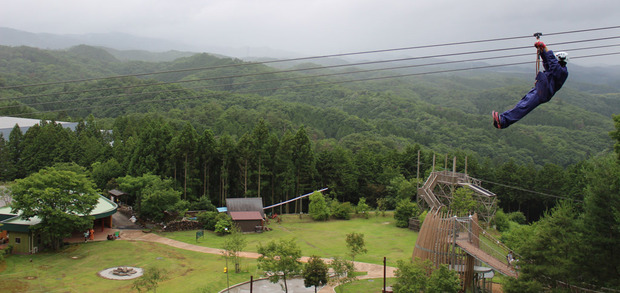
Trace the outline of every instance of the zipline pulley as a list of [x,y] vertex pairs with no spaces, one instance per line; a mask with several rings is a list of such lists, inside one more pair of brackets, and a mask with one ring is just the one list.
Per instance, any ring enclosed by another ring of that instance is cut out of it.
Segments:
[[[540,57],[541,51],[538,47],[537,49],[536,64],[536,76],[540,70]],[[537,32],[532,35],[536,38],[537,42],[540,41],[540,38],[543,34],[541,32]]]

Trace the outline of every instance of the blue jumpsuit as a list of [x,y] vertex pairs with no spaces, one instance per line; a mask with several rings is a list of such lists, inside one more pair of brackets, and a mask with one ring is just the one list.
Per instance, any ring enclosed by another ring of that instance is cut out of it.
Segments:
[[502,129],[507,127],[521,119],[540,104],[548,102],[562,86],[568,77],[568,72],[566,67],[560,65],[553,52],[550,50],[541,54],[545,71],[537,73],[535,86],[519,101],[513,109],[504,112],[499,116]]

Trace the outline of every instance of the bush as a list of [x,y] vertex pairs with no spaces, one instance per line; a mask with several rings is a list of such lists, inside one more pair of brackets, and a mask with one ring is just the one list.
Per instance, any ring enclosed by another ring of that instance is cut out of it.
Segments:
[[513,278],[509,278],[502,286],[505,293],[515,293],[544,292],[543,287],[540,283],[535,280],[526,280],[522,277],[517,279]]
[[181,192],[174,190],[171,187],[166,189],[158,189],[145,191],[142,197],[141,203],[140,216],[158,222],[163,221],[165,217],[165,211],[175,211],[178,209],[183,208],[184,204],[176,205],[181,199]]
[[[214,230],[218,235],[222,235],[229,234],[232,232],[233,221],[232,221],[231,217],[226,214],[222,213],[223,214],[219,214],[217,218],[219,219],[216,224]],[[226,217],[221,217],[220,215],[224,215]]]
[[526,220],[527,221],[525,216],[522,212],[518,211],[510,213],[507,215],[509,220],[522,225],[526,224]]
[[356,208],[356,213],[362,213],[364,217],[364,218],[368,219],[369,218],[369,214],[368,213],[370,209],[370,207],[366,203],[366,199],[362,197],[362,198],[359,199],[358,204]]
[[501,232],[504,232],[510,229],[510,222],[507,215],[501,210],[498,210],[495,215],[494,220],[493,220],[496,226],[496,229]]
[[8,245],[8,246],[1,250],[0,251],[0,261],[2,261],[4,255],[8,255],[12,253],[13,249],[13,245]]
[[206,212],[202,212],[197,215],[197,220],[205,227],[203,228],[207,230],[214,231],[215,230],[215,226],[218,220],[217,218],[219,214],[218,212],[210,211]]
[[353,211],[353,208],[350,202],[339,203],[335,199],[332,203],[332,215],[337,219],[342,219],[349,220]]
[[429,211],[425,210],[418,216],[418,219],[420,223],[420,225],[422,225],[428,212]]
[[312,218],[316,221],[323,221],[328,220],[330,215],[330,211],[327,203],[322,193],[316,191],[310,195],[309,213]]
[[407,199],[403,199],[397,204],[394,216],[396,220],[396,226],[398,227],[405,228],[409,226],[409,218],[415,217],[419,214],[419,210],[416,204]]

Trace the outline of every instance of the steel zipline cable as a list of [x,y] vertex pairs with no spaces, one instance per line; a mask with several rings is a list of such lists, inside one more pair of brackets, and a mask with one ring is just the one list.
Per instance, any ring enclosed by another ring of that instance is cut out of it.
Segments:
[[[529,38],[533,37],[530,35],[525,36],[519,36],[499,38],[484,39],[480,40],[455,42],[416,46],[396,48],[344,53],[304,57],[257,62],[248,62],[216,66],[192,68],[184,69],[132,74],[93,78],[79,79],[53,82],[30,84],[19,85],[0,87],[0,90],[50,85],[102,80],[153,75],[160,74],[185,72],[217,69],[222,68],[268,64],[320,59],[360,55],[382,53],[410,50],[434,48],[443,47],[494,42]],[[617,29],[620,28],[620,26],[612,26],[577,30],[549,33],[545,33],[546,36],[562,35],[569,34],[598,31]]]
[[[450,57],[475,54],[518,50],[531,48],[531,46],[522,46],[518,47],[502,48],[485,50],[461,52],[395,59],[371,61],[347,64],[324,66],[276,71],[214,77],[167,82],[162,82],[142,84],[118,87],[108,87],[82,90],[58,92],[38,94],[22,96],[0,98],[0,101],[4,100],[23,99],[70,94],[78,94],[91,92],[115,90],[124,90],[143,87],[187,83],[202,81],[210,81],[224,79],[258,76],[297,72],[304,71],[330,69],[344,67],[348,67],[386,63]],[[431,64],[401,66],[357,71],[352,71],[329,74],[303,76],[280,79],[264,80],[239,84],[217,85],[209,87],[232,86],[246,84],[291,80],[305,78],[320,77],[334,75],[339,75],[386,70],[390,70],[424,66],[441,65],[466,62],[481,61],[503,58],[525,56],[531,54],[521,54],[519,55],[506,55],[499,57],[491,57],[454,61],[439,62]],[[618,39],[620,36],[608,37],[555,43],[551,45],[561,45],[590,42],[605,40]],[[573,51],[619,46],[617,45],[604,45],[581,48],[569,49]],[[161,92],[167,92],[182,91],[182,88],[177,90],[165,90]],[[124,94],[127,95],[135,95],[133,94]]]
[[[455,72],[482,69],[494,68],[519,65],[531,64],[533,61],[493,65],[489,65],[456,69],[450,69],[427,72],[406,74],[395,75],[375,77],[348,80],[330,81],[316,83],[277,87],[273,88],[248,90],[246,91],[237,91],[231,94],[250,93],[272,91],[283,89],[288,89],[306,87],[328,85],[347,83],[389,79],[406,77]],[[107,107],[116,107],[133,105],[145,103],[158,103],[196,99],[203,98],[206,94],[201,94],[187,97],[151,100],[145,100],[123,103],[99,105],[87,106],[83,106],[76,108],[70,108],[42,111],[17,114],[12,114],[12,116],[16,116],[18,117],[39,114],[71,111]],[[620,51],[611,53],[596,54],[572,57],[572,59],[576,59],[607,56],[616,55],[620,55]],[[19,105],[23,107],[28,105]],[[6,107],[0,107],[1,110]],[[160,91],[154,93],[160,93]],[[66,101],[62,101],[64,104]]]
[[546,193],[536,191],[523,188],[495,182],[476,178],[482,182],[483,182],[494,185],[500,186],[517,190],[530,193],[536,194],[548,197],[573,201],[578,202],[583,202],[583,200],[576,199],[563,196],[554,195]]

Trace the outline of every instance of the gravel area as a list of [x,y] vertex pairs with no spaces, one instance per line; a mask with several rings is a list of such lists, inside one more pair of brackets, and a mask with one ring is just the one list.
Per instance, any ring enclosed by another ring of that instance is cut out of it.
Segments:
[[[129,280],[137,278],[143,275],[143,269],[141,268],[120,266],[122,267],[114,267],[103,270],[98,273],[99,276],[107,279],[118,280]],[[136,273],[124,276],[118,275],[114,275],[113,271],[119,268],[123,268],[132,269],[136,271]]]

